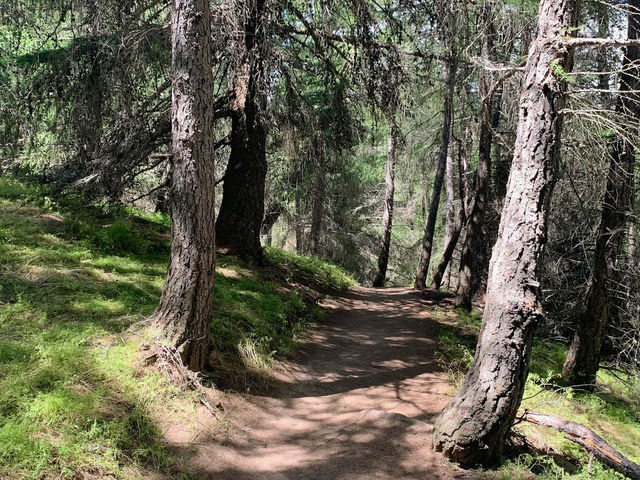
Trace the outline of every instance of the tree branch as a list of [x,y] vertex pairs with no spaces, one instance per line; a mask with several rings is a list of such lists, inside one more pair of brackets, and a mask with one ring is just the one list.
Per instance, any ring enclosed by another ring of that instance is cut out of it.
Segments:
[[532,412],[527,412],[522,416],[522,420],[537,425],[552,428],[565,434],[565,438],[582,446],[590,453],[612,469],[627,476],[633,480],[640,480],[640,466],[631,461],[621,453],[610,446],[605,440],[590,429],[584,426],[562,418],[544,414]]

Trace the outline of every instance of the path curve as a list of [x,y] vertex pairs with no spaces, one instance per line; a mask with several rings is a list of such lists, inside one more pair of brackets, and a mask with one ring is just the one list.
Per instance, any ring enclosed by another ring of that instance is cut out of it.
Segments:
[[229,397],[226,410],[231,427],[224,435],[213,431],[208,439],[201,434],[189,445],[194,455],[190,466],[198,468],[198,478],[222,480],[369,480],[443,480],[476,478],[472,472],[466,472],[448,463],[430,447],[433,421],[447,403],[450,385],[436,358],[438,323],[428,316],[434,304],[421,298],[414,291],[403,288],[376,289],[356,288],[341,298],[325,301],[322,305],[328,312],[321,326],[311,331],[295,357],[282,364],[267,394]]

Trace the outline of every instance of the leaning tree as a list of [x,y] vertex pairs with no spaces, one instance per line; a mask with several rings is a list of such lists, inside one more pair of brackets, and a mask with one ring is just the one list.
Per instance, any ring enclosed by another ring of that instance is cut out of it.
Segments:
[[513,161],[498,237],[491,260],[483,321],[473,363],[460,389],[435,423],[434,447],[453,460],[467,466],[492,463],[499,458],[505,438],[514,420],[523,395],[535,329],[541,318],[539,273],[542,253],[546,240],[546,225],[550,193],[553,187],[555,167],[559,151],[566,71],[571,67],[572,59],[565,40],[576,20],[577,0],[542,0],[538,13],[538,36],[530,48],[526,65],[519,111],[519,121]]

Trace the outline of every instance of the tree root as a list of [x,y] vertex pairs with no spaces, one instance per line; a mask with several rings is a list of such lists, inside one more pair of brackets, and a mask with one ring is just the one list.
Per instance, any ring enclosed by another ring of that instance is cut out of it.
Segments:
[[213,407],[207,399],[207,393],[200,382],[199,374],[190,370],[185,366],[179,353],[173,348],[158,344],[143,345],[143,350],[149,351],[147,355],[143,357],[142,362],[145,367],[154,365],[168,378],[174,383],[190,390],[197,392],[199,401],[214,417],[219,419],[219,413],[222,409],[221,406]]

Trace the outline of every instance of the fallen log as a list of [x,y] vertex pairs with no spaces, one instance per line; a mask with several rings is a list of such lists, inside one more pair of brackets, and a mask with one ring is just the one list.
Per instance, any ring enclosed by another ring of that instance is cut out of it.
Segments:
[[633,480],[640,480],[640,465],[638,465],[610,446],[605,440],[590,429],[575,422],[554,416],[532,412],[527,412],[520,418],[524,421],[537,425],[552,428],[565,434],[565,438],[580,445],[596,458],[609,467]]

